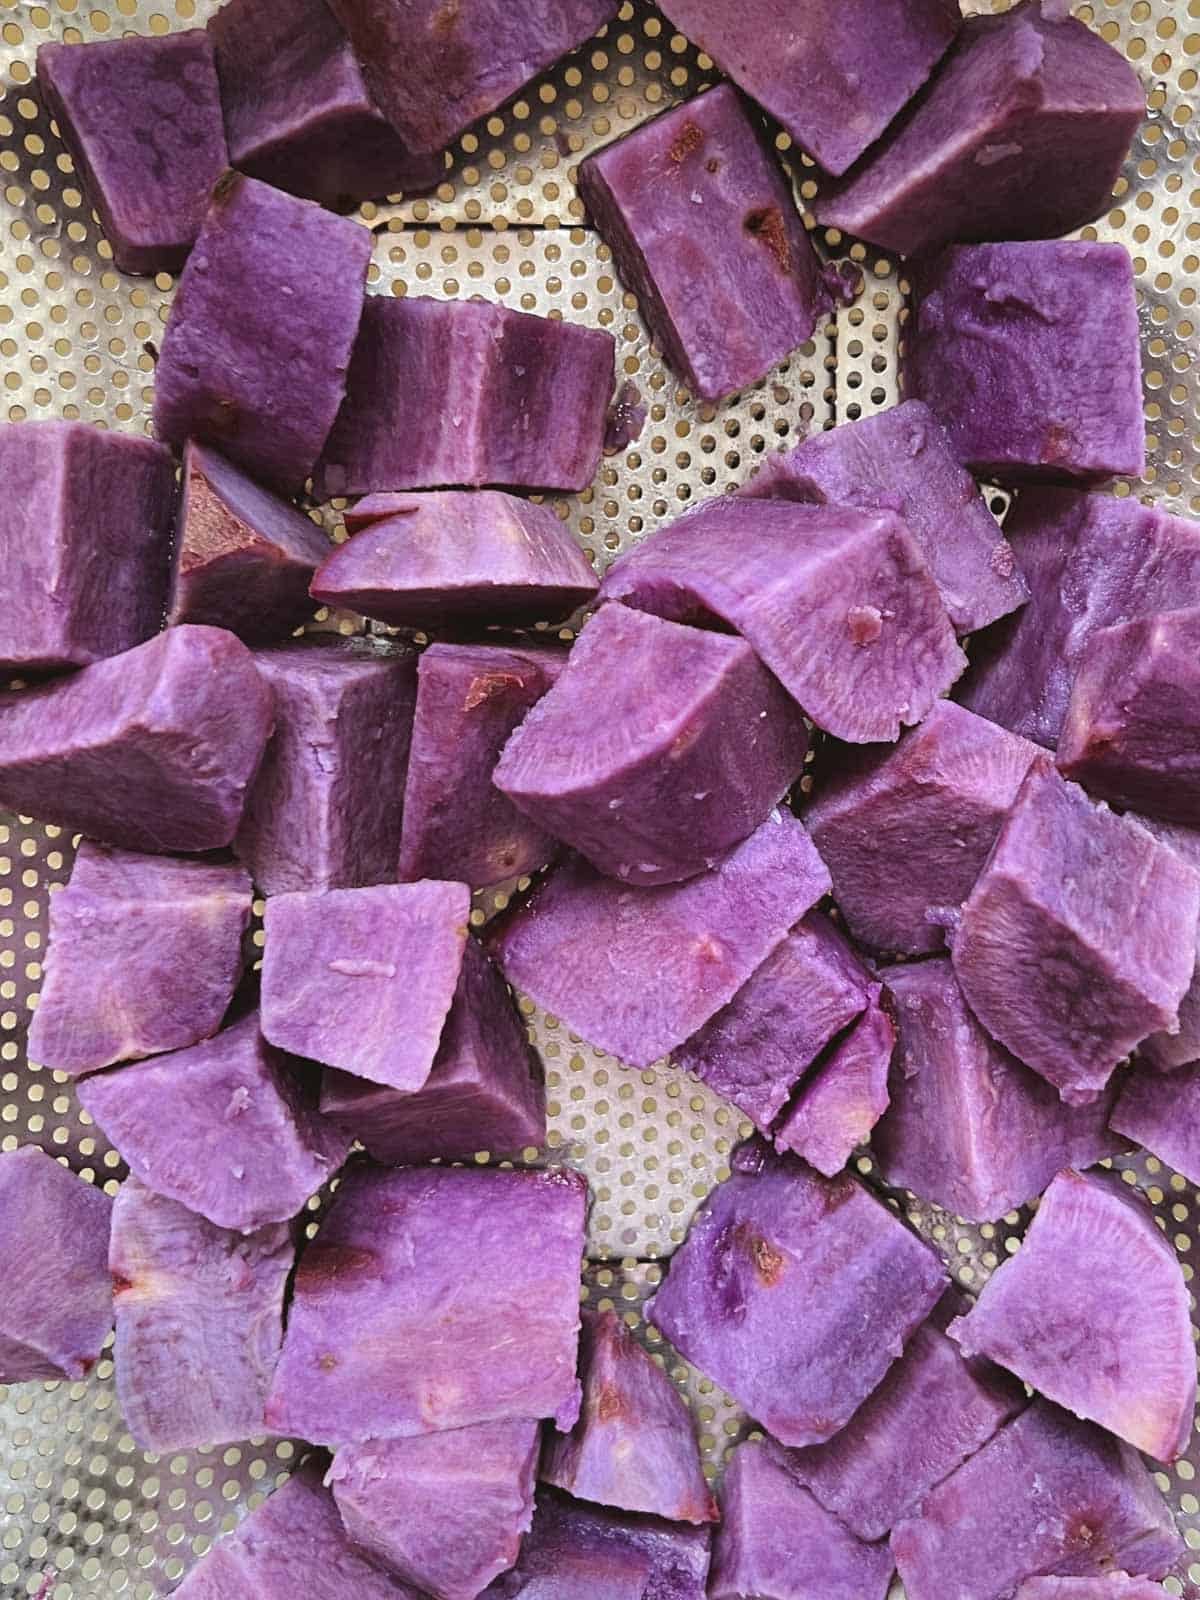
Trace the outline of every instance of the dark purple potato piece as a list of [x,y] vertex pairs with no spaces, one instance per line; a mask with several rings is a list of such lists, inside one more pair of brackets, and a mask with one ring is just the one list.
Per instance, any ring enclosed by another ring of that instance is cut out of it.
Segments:
[[147,439],[70,422],[41,422],[0,426],[0,546],[5,560],[6,601],[0,627],[0,672],[39,672],[89,664],[133,647],[159,629],[164,601],[175,489],[174,465],[167,450]]
[[[1190,986],[1179,1007],[1179,1029],[1177,1033],[1159,1032],[1142,1041],[1138,1048],[1138,1062],[1164,1072],[1200,1061],[1200,929],[1198,929],[1196,966]],[[1144,828],[1193,867],[1200,870],[1200,831],[1139,816],[1138,820]]]
[[[284,1347],[267,1410],[268,1426],[331,1445],[405,1437],[486,1422],[553,1417],[562,1428],[572,1427],[580,1410],[576,1360],[579,1319],[579,1285],[587,1196],[586,1180],[572,1171],[433,1168],[388,1171],[363,1164],[348,1168],[316,1239],[300,1257]],[[431,1308],[436,1308],[436,1337],[431,1337]]]
[[113,251],[114,262],[121,271],[146,275],[180,271],[199,233],[213,187],[229,163],[212,45],[203,28],[151,37],[134,35],[84,44],[43,43],[37,51],[37,82]]
[[867,1008],[842,1039],[834,1041],[810,1071],[778,1126],[773,1143],[778,1151],[792,1150],[830,1179],[844,1168],[854,1150],[866,1141],[889,1104],[889,1068],[897,1031],[882,1002],[879,985],[869,988]]
[[1015,1600],[1167,1600],[1167,1591],[1157,1584],[1142,1578],[1132,1578],[1122,1573],[1109,1573],[1091,1578],[1040,1577],[1027,1580],[1016,1592]]
[[116,1322],[115,1360],[117,1394],[125,1424],[139,1449],[161,1453],[246,1439],[265,1432],[264,1407],[281,1343],[284,1291],[296,1254],[289,1224],[272,1224],[246,1236],[220,1228],[171,1199],[156,1195],[132,1175],[124,1181],[114,1202],[109,1262],[112,1274]]
[[802,816],[831,874],[835,899],[854,938],[877,950],[923,954],[943,947],[942,918],[956,910],[969,894],[1038,748],[949,701],[938,701],[920,727],[905,735],[896,746],[879,746],[843,755]]
[[633,1338],[615,1311],[583,1315],[581,1339],[582,1412],[571,1434],[551,1433],[543,1452],[540,1476],[578,1499],[679,1522],[704,1523],[718,1520],[717,1507],[706,1482],[688,1408],[668,1376]]
[[1069,1104],[1085,1104],[1099,1097],[1118,1062],[1148,1034],[1177,1030],[1179,1006],[1191,986],[1195,965],[1200,875],[1135,823],[1091,802],[1080,788],[1063,780],[1044,756],[1032,764],[990,857],[963,908],[953,942],[953,967],[969,1006],[993,1038],[1054,1085]]
[[156,436],[180,450],[190,437],[210,445],[263,482],[288,493],[300,490],[313,470],[345,394],[348,367],[363,308],[364,285],[373,239],[368,229],[232,171],[221,178],[174,299],[156,370],[154,425]]
[[934,582],[911,534],[893,513],[720,496],[656,532],[614,564],[604,579],[600,595],[678,622],[723,622],[742,634],[816,724],[837,737],[855,743],[896,739],[902,726],[919,722],[966,665]]
[[922,255],[960,241],[1052,238],[1070,233],[1107,211],[1126,153],[1145,113],[1145,94],[1136,72],[1120,53],[1055,0],[1042,6],[1035,0],[998,16],[971,17],[930,88],[889,140],[817,206],[817,221],[901,255]]
[[254,661],[275,699],[276,727],[249,793],[233,848],[268,895],[376,884],[394,879],[402,825],[403,801],[416,689],[416,656],[407,647],[377,638],[330,638],[325,636],[257,652]]
[[672,1261],[665,1283],[647,1306],[648,1318],[688,1361],[728,1392],[770,1433],[787,1445],[817,1444],[838,1432],[877,1385],[946,1288],[945,1272],[936,1255],[848,1173],[829,1181],[792,1156],[775,1156],[759,1143],[743,1147],[734,1160],[734,1174],[708,1196]]
[[570,845],[606,875],[642,886],[677,882],[716,865],[766,818],[802,771],[809,738],[800,709],[742,639],[681,625],[610,603],[587,623],[560,678],[513,732],[493,773],[496,787],[547,833]]
[[613,388],[615,344],[608,332],[519,312],[488,302],[368,296],[343,404],[315,477],[321,498],[378,491],[484,485],[582,490],[592,482],[602,453],[606,414]]
[[897,512],[920,547],[954,628],[961,636],[989,624],[1020,606],[1028,593],[1013,552],[972,479],[951,453],[945,431],[923,402],[912,399],[883,413],[812,435],[788,451],[774,453],[739,492],[743,497],[783,499]]
[[603,877],[578,857],[568,856],[534,890],[533,894],[491,935],[490,946],[508,981],[589,1041],[631,1065],[644,1068],[684,1042],[728,1002],[795,924],[828,890],[828,876],[803,828],[790,815],[776,812],[717,868],[682,884],[640,889]]
[[84,842],[78,850],[69,883],[50,898],[49,945],[40,999],[29,1028],[28,1056],[43,1066],[75,1076],[122,1061],[187,1047],[217,1032],[243,970],[242,939],[251,915],[252,894],[249,877],[237,866],[142,856]]
[[464,884],[426,880],[418,883],[273,896],[266,906],[261,1025],[265,1037],[280,1049],[395,1089],[418,1090],[429,1076],[462,968],[471,894]]
[[98,1360],[113,1321],[111,1281],[107,1264],[112,1201],[102,1190],[79,1179],[35,1145],[27,1145],[0,1155],[0,1271],[6,1287],[0,1314],[0,1385],[61,1378],[82,1379]]
[[391,625],[416,629],[561,621],[595,597],[599,585],[583,551],[550,507],[497,491],[450,491],[369,497],[390,502],[385,516],[370,517],[363,532],[330,553],[312,583],[312,595],[325,604],[349,608]]
[[209,627],[181,626],[49,685],[0,695],[0,807],[79,831],[133,852],[199,852],[228,846],[238,826],[247,790],[261,758],[274,719],[270,691],[257,672],[250,651],[230,633]]
[[925,402],[945,427],[954,453],[975,475],[1012,483],[1067,481],[1087,486],[1115,475],[1140,476],[1145,466],[1145,428],[1142,404],[1141,359],[1131,257],[1121,245],[1073,241],[1038,241],[968,245],[949,249],[914,274],[918,307],[908,332],[906,375],[908,393]]
[[1200,1183],[1200,1060],[1170,1072],[1150,1069],[1140,1063],[1124,1085],[1111,1115],[1110,1124],[1116,1133],[1134,1141],[1193,1183]]

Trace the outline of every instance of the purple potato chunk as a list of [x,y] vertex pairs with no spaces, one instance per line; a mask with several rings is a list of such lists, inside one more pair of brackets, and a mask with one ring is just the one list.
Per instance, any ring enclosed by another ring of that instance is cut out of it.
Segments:
[[212,44],[202,28],[151,37],[133,36],[84,44],[42,44],[37,51],[37,82],[113,251],[114,262],[121,271],[146,275],[180,271],[200,231],[212,188],[229,163]]
[[802,771],[809,740],[801,711],[742,639],[673,623],[617,604],[607,604],[587,623],[559,679],[512,733],[495,768],[494,785],[548,834],[569,844],[604,874],[638,885],[672,884],[713,867],[764,821]]
[[1142,405],[1141,358],[1131,257],[1121,245],[1072,241],[1037,241],[968,245],[949,249],[915,273],[917,309],[909,331],[906,379],[909,394],[924,401],[945,427],[954,453],[976,475],[1010,483],[1067,481],[1087,486],[1117,475],[1139,476],[1145,467],[1145,426]]
[[1134,1141],[1193,1183],[1200,1183],[1200,1060],[1173,1071],[1150,1070],[1140,1064],[1124,1085],[1110,1118],[1110,1125],[1116,1133]]
[[[1165,1072],[1200,1060],[1200,927],[1198,930],[1196,966],[1191,984],[1179,1006],[1179,1029],[1177,1033],[1159,1032],[1142,1041],[1138,1048],[1138,1062]],[[1200,831],[1139,816],[1138,820],[1144,828],[1194,868],[1200,869]]]
[[1016,1592],[1015,1600],[1166,1600],[1167,1591],[1157,1584],[1143,1578],[1132,1578],[1125,1574],[1111,1572],[1092,1578],[1039,1577],[1027,1580]]
[[223,630],[191,625],[174,628],[132,649],[42,687],[0,695],[0,805],[137,852],[200,852],[228,846],[238,826],[246,794],[272,727],[272,698],[244,644]]
[[828,890],[828,876],[800,823],[777,811],[714,870],[678,885],[638,889],[604,877],[576,856],[566,857],[490,937],[490,947],[508,981],[593,1044],[634,1066],[646,1067],[686,1040],[728,1002],[795,924]]
[[265,1433],[264,1407],[280,1348],[285,1286],[296,1255],[290,1224],[272,1224],[246,1236],[220,1228],[171,1199],[156,1195],[132,1175],[123,1182],[114,1204],[109,1260],[112,1275],[116,1323],[115,1360],[117,1393],[125,1423],[138,1448],[160,1453],[236,1441]]
[[243,971],[242,939],[251,917],[252,894],[249,876],[233,865],[142,856],[85,842],[78,850],[69,883],[51,897],[48,953],[40,998],[27,1035],[29,1057],[43,1066],[75,1076],[123,1061],[187,1047],[216,1034]]
[[936,1255],[848,1173],[827,1181],[793,1156],[777,1156],[758,1143],[743,1147],[734,1160],[734,1175],[711,1192],[673,1258],[665,1283],[647,1306],[647,1317],[688,1361],[728,1392],[781,1443],[797,1446],[821,1443],[839,1431],[878,1384],[947,1287],[945,1271]]
[[174,299],[156,371],[154,425],[156,436],[180,450],[190,437],[209,445],[265,483],[290,494],[303,488],[328,437],[345,393],[348,368],[361,316],[372,237],[367,229],[257,181],[229,171],[220,180]]
[[[331,1445],[400,1438],[488,1422],[552,1417],[565,1429],[578,1419],[580,1389],[576,1377],[580,1273],[587,1199],[587,1182],[573,1171],[433,1168],[377,1169],[365,1163],[348,1168],[318,1235],[300,1258],[284,1346],[266,1413],[269,1427]],[[436,1333],[431,1336],[430,1307],[437,1307]]]

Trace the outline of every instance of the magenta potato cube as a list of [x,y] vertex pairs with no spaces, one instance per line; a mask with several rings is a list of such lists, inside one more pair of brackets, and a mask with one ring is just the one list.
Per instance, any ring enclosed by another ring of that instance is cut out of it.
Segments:
[[491,950],[508,981],[592,1043],[634,1066],[645,1067],[677,1047],[726,1004],[798,921],[828,890],[828,876],[802,826],[789,815],[776,812],[712,871],[677,885],[639,889],[602,876],[578,857],[567,856],[491,936]]
[[360,321],[372,239],[369,230],[255,180],[231,172],[222,176],[174,298],[156,371],[154,426],[157,437],[180,450],[190,437],[210,445],[263,482],[288,493],[303,489],[329,434],[344,396],[351,354]]
[[581,490],[590,484],[601,458],[606,414],[613,388],[615,345],[611,334],[574,323],[516,312],[490,302],[368,296],[349,374],[346,396],[314,479],[320,497],[402,489],[497,486]]
[[1008,482],[1068,481],[1086,485],[1120,474],[1138,476],[1145,466],[1145,428],[1142,408],[1141,361],[1132,262],[1123,246],[1075,241],[1037,241],[968,245],[949,249],[915,273],[917,309],[908,334],[907,393],[924,401],[945,427],[954,453],[976,475]]
[[254,658],[261,677],[274,695],[276,726],[249,794],[233,848],[268,895],[376,884],[393,879],[401,835],[403,801],[416,687],[416,658],[409,648],[380,639],[325,637],[259,651]]
[[821,1444],[843,1427],[881,1380],[946,1288],[946,1274],[936,1255],[848,1173],[829,1181],[792,1156],[777,1156],[758,1144],[743,1147],[734,1161],[734,1175],[711,1192],[673,1258],[665,1283],[648,1305],[647,1317],[689,1362],[733,1396],[758,1423],[786,1445]]
[[1157,1584],[1143,1578],[1133,1578],[1121,1573],[1108,1573],[1092,1578],[1039,1577],[1027,1580],[1016,1592],[1015,1600],[1166,1600],[1167,1591]]
[[881,1002],[880,986],[874,984],[868,991],[868,1006],[843,1039],[835,1040],[807,1076],[778,1126],[774,1141],[777,1151],[791,1150],[830,1179],[844,1168],[854,1149],[865,1142],[889,1104],[889,1069],[896,1036],[893,1020]]
[[262,975],[262,1032],[278,1048],[396,1089],[419,1090],[429,1076],[462,968],[471,894],[464,884],[426,880],[416,883],[277,895],[268,901],[264,920],[266,943]]
[[607,875],[642,886],[676,882],[711,868],[764,821],[802,771],[809,738],[800,710],[742,639],[682,625],[611,603],[588,621],[559,679],[511,734],[494,772],[495,786],[547,833],[566,842]]
[[229,162],[212,45],[203,28],[154,36],[136,36],[74,45],[47,43],[37,51],[37,82],[112,248],[117,268],[130,273],[178,272],[199,234],[212,189]]
[[1151,1070],[1140,1063],[1123,1087],[1110,1117],[1110,1125],[1116,1133],[1136,1142],[1193,1183],[1200,1183],[1200,1059],[1173,1071]]
[[107,1258],[113,1201],[102,1190],[79,1179],[39,1148],[29,1144],[0,1155],[0,1212],[5,1222],[0,1234],[0,1267],[6,1290],[0,1314],[0,1384],[86,1376],[99,1358],[113,1321],[112,1290]]
[[[1200,930],[1199,928],[1196,965],[1191,984],[1179,1006],[1179,1028],[1177,1033],[1160,1032],[1145,1039],[1138,1047],[1138,1061],[1160,1071],[1168,1071],[1200,1060]],[[1144,828],[1194,868],[1200,869],[1200,831],[1139,816],[1138,820]]]
[[[572,1171],[434,1168],[380,1169],[364,1164],[348,1168],[316,1239],[300,1257],[284,1348],[267,1410],[270,1427],[330,1445],[406,1437],[480,1423],[552,1417],[564,1428],[574,1425],[579,1407],[576,1359],[579,1324],[579,1276],[585,1236],[586,1181]],[[436,1337],[430,1337],[430,1308],[436,1307]]]
[[134,852],[200,852],[229,845],[236,831],[246,795],[273,723],[271,696],[247,648],[228,631],[184,625],[48,685],[0,695],[0,806],[69,828]]

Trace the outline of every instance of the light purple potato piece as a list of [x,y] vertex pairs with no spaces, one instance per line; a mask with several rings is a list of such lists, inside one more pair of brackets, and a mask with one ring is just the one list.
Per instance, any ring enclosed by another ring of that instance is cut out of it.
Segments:
[[264,1407],[281,1344],[285,1286],[296,1256],[290,1224],[272,1224],[247,1235],[222,1229],[173,1200],[156,1194],[131,1175],[123,1182],[114,1204],[109,1260],[112,1275],[116,1323],[115,1360],[117,1394],[126,1427],[139,1449],[162,1453],[236,1441],[265,1433]]
[[924,401],[945,427],[954,453],[975,475],[1008,483],[1071,482],[1085,486],[1119,475],[1139,476],[1145,467],[1145,426],[1142,407],[1141,359],[1131,257],[1121,245],[1071,241],[1020,241],[957,246],[914,271],[917,308],[908,332],[905,377],[908,395]]
[[392,880],[401,837],[403,802],[416,691],[416,656],[407,646],[371,637],[331,638],[327,635],[256,652],[254,662],[275,699],[275,729],[249,793],[233,847],[267,895],[371,885]]
[[1200,1059],[1170,1072],[1154,1070],[1139,1062],[1124,1085],[1111,1114],[1110,1125],[1117,1134],[1135,1142],[1193,1183],[1200,1183]]
[[240,174],[228,172],[217,183],[196,244],[176,292],[157,364],[153,420],[156,436],[181,451],[189,437],[212,447],[264,483],[289,494],[303,488],[328,437],[344,395],[351,354],[361,318],[372,237],[368,229]]
[[809,737],[799,708],[742,639],[673,623],[618,604],[607,604],[586,624],[558,680],[512,732],[494,771],[494,784],[531,820],[575,849],[605,874],[638,885],[672,884],[711,868],[764,821],[802,771]]
[[37,51],[37,80],[44,100],[69,151],[90,204],[95,208],[119,270],[139,274],[180,271],[199,233],[213,187],[229,163],[212,46],[203,28],[152,36],[131,36],[82,44],[43,43]]
[[838,738],[854,743],[897,739],[902,726],[919,722],[966,665],[935,584],[913,537],[893,513],[719,496],[653,534],[609,568],[600,595],[681,623],[722,622],[741,633],[815,723]]
[[300,1258],[284,1347],[267,1410],[268,1426],[329,1445],[407,1437],[480,1423],[553,1417],[561,1428],[570,1428],[578,1417],[580,1392],[576,1374],[580,1272],[587,1201],[587,1182],[573,1171],[438,1168],[378,1169],[365,1163],[348,1167],[318,1236]]
[[238,826],[247,790],[259,764],[274,719],[270,691],[257,672],[250,651],[230,633],[214,628],[184,625],[46,686],[0,695],[0,805],[137,852],[200,852],[228,846]]
[[1101,1576],[1086,1578],[1042,1577],[1029,1579],[1017,1590],[1015,1600],[1164,1600],[1168,1592],[1157,1584],[1142,1578],[1131,1578],[1127,1574],[1110,1572]]
[[889,1104],[889,1067],[896,1036],[895,1023],[882,1001],[880,985],[872,985],[867,992],[867,1007],[842,1039],[835,1039],[810,1070],[780,1121],[773,1141],[777,1150],[794,1152],[827,1177],[837,1176],[857,1147],[865,1142]]
[[112,1291],[107,1259],[113,1201],[101,1189],[79,1179],[35,1145],[27,1145],[0,1155],[0,1213],[5,1221],[0,1234],[0,1270],[6,1287],[0,1315],[0,1384],[85,1377],[98,1360],[113,1322]]
[[880,1382],[946,1288],[946,1274],[936,1255],[848,1173],[827,1181],[793,1156],[776,1156],[758,1141],[735,1155],[733,1176],[712,1190],[671,1262],[667,1278],[647,1307],[647,1317],[685,1358],[735,1398],[763,1428],[786,1445],[817,1445],[838,1432]]
[[[1138,1048],[1138,1063],[1165,1072],[1200,1060],[1200,929],[1198,929],[1197,960],[1191,984],[1179,1006],[1179,1029],[1177,1033],[1159,1032],[1142,1041]],[[1136,820],[1149,832],[1194,868],[1200,870],[1200,831],[1138,815]]]
[[639,889],[602,876],[578,857],[568,855],[489,938],[489,947],[509,982],[595,1045],[633,1066],[646,1067],[684,1042],[728,1002],[797,922],[828,890],[828,876],[803,828],[790,815],[776,812],[716,869],[681,884]]

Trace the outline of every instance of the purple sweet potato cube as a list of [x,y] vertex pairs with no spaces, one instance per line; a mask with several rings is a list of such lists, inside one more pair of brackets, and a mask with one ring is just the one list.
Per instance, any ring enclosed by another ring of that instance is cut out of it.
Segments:
[[115,1360],[117,1393],[126,1427],[140,1449],[161,1453],[235,1441],[265,1433],[264,1406],[280,1349],[285,1288],[296,1254],[289,1224],[272,1224],[246,1236],[220,1228],[172,1199],[157,1195],[131,1175],[121,1186],[114,1205],[109,1260],[113,1281],[116,1322]]
[[429,1076],[462,967],[470,905],[470,890],[462,884],[423,879],[420,883],[278,895],[268,901],[265,916],[266,944],[262,975],[262,1033],[281,1049],[396,1089],[419,1090]]
[[1109,207],[1114,184],[1145,111],[1145,94],[1136,72],[1120,53],[1055,0],[1033,0],[1001,15],[971,17],[930,89],[888,141],[817,206],[818,221],[906,256],[922,255],[956,242],[1057,237],[1092,221]]
[[992,1036],[1056,1087],[1067,1103],[1082,1104],[1098,1099],[1120,1059],[1152,1032],[1177,1030],[1179,1007],[1191,984],[1195,967],[1200,874],[1136,823],[1090,802],[1082,790],[1062,779],[1045,756],[1031,766],[988,861],[964,905],[953,941],[954,970],[970,1008]]
[[1084,1578],[1040,1577],[1027,1580],[1016,1592],[1014,1600],[1166,1600],[1167,1591],[1159,1585],[1143,1578],[1132,1578],[1123,1573],[1110,1572],[1096,1577]]
[[381,639],[324,637],[256,652],[254,663],[274,696],[276,727],[249,793],[234,847],[260,888],[269,895],[376,884],[393,879],[401,835],[403,800],[416,686],[416,659],[410,648]]
[[613,387],[615,347],[611,334],[574,323],[520,313],[490,302],[368,296],[348,378],[346,397],[321,459],[315,482],[322,498],[375,491],[484,485],[581,490],[590,484],[601,458],[606,414]]
[[0,1155],[0,1270],[7,1290],[0,1313],[0,1384],[86,1376],[98,1359],[113,1322],[111,1278],[107,1267],[112,1201],[102,1190],[77,1178],[37,1146],[27,1145]]
[[827,1181],[794,1157],[774,1155],[760,1143],[743,1147],[734,1160],[734,1175],[711,1192],[674,1257],[664,1285],[649,1303],[646,1314],[682,1355],[735,1398],[774,1437],[788,1445],[820,1444],[841,1429],[881,1380],[946,1288],[946,1274],[936,1255],[848,1173]]
[[0,672],[38,672],[85,665],[134,647],[159,629],[164,600],[175,493],[174,465],[167,450],[147,439],[69,422],[40,422],[0,426],[0,545],[4,558],[8,599],[0,626]]
[[315,465],[345,394],[347,374],[361,315],[372,237],[367,229],[257,181],[229,171],[217,184],[194,250],[177,288],[157,366],[154,409],[155,435],[180,450],[190,437],[211,445],[266,484],[290,493],[302,488]]
[[[579,1279],[587,1199],[587,1182],[572,1171],[438,1168],[378,1169],[365,1164],[348,1168],[317,1238],[304,1252],[297,1272],[285,1343],[266,1414],[270,1427],[330,1445],[404,1437],[486,1422],[553,1417],[562,1428],[573,1426],[580,1408],[576,1361],[579,1320]],[[436,1307],[436,1334],[430,1322],[430,1307]]]
[[945,428],[955,455],[977,475],[1008,482],[1071,481],[1086,485],[1120,474],[1140,476],[1145,464],[1145,428],[1142,408],[1141,359],[1131,257],[1122,245],[1072,241],[1037,241],[967,245],[948,249],[914,274],[918,308],[908,331],[907,393],[926,402]]
[[697,397],[714,402],[756,381],[807,340],[832,307],[821,266],[785,179],[732,85],[723,84],[660,115],[588,158],[579,169],[579,191],[599,232],[611,248],[622,280],[637,296],[642,312],[668,363]]
[[842,1040],[835,1039],[807,1075],[791,1105],[780,1120],[774,1141],[777,1151],[791,1150],[827,1177],[833,1178],[846,1164],[854,1150],[866,1141],[889,1104],[889,1069],[896,1036],[894,1022],[881,1000],[881,986],[873,985],[867,990],[867,1007]]
[[586,625],[560,678],[513,732],[494,771],[495,786],[547,833],[566,842],[607,875],[642,886],[676,882],[713,867],[764,821],[802,771],[809,740],[803,717],[795,703],[742,639],[668,621],[618,604],[607,604]]
[[1110,1125],[1116,1133],[1136,1142],[1192,1182],[1200,1184],[1200,1059],[1173,1071],[1153,1070],[1140,1062],[1123,1087],[1110,1117]]
[[1080,1174],[1067,1168],[1051,1182],[1017,1252],[990,1277],[973,1309],[949,1328],[965,1355],[992,1358],[1048,1397],[1086,1419],[1097,1422],[1145,1453],[1167,1462],[1177,1459],[1190,1443],[1197,1393],[1196,1361],[1187,1287],[1172,1242],[1160,1231],[1146,1202],[1109,1173]]
[[679,622],[721,621],[741,633],[816,724],[837,737],[855,743],[896,739],[902,726],[919,722],[964,669],[965,660],[933,579],[913,537],[894,513],[719,496],[656,532],[614,564],[603,581],[601,595]]
[[[1138,1047],[1138,1062],[1164,1072],[1200,1061],[1200,928],[1198,928],[1196,964],[1191,984],[1179,1006],[1179,1028],[1177,1033],[1160,1032],[1147,1037]],[[1144,817],[1137,817],[1142,826],[1194,868],[1200,870],[1200,831]]]
[[130,273],[178,272],[199,234],[212,188],[229,163],[212,46],[203,28],[152,36],[135,35],[84,44],[43,43],[37,51],[37,78],[44,100],[73,159],[80,180],[110,242],[117,268]]
[[682,884],[638,889],[604,877],[578,857],[568,856],[536,887],[531,897],[491,934],[490,946],[507,980],[592,1043],[634,1066],[647,1066],[686,1040],[732,998],[796,923],[828,890],[828,876],[803,828],[788,814],[776,812],[717,868]]

